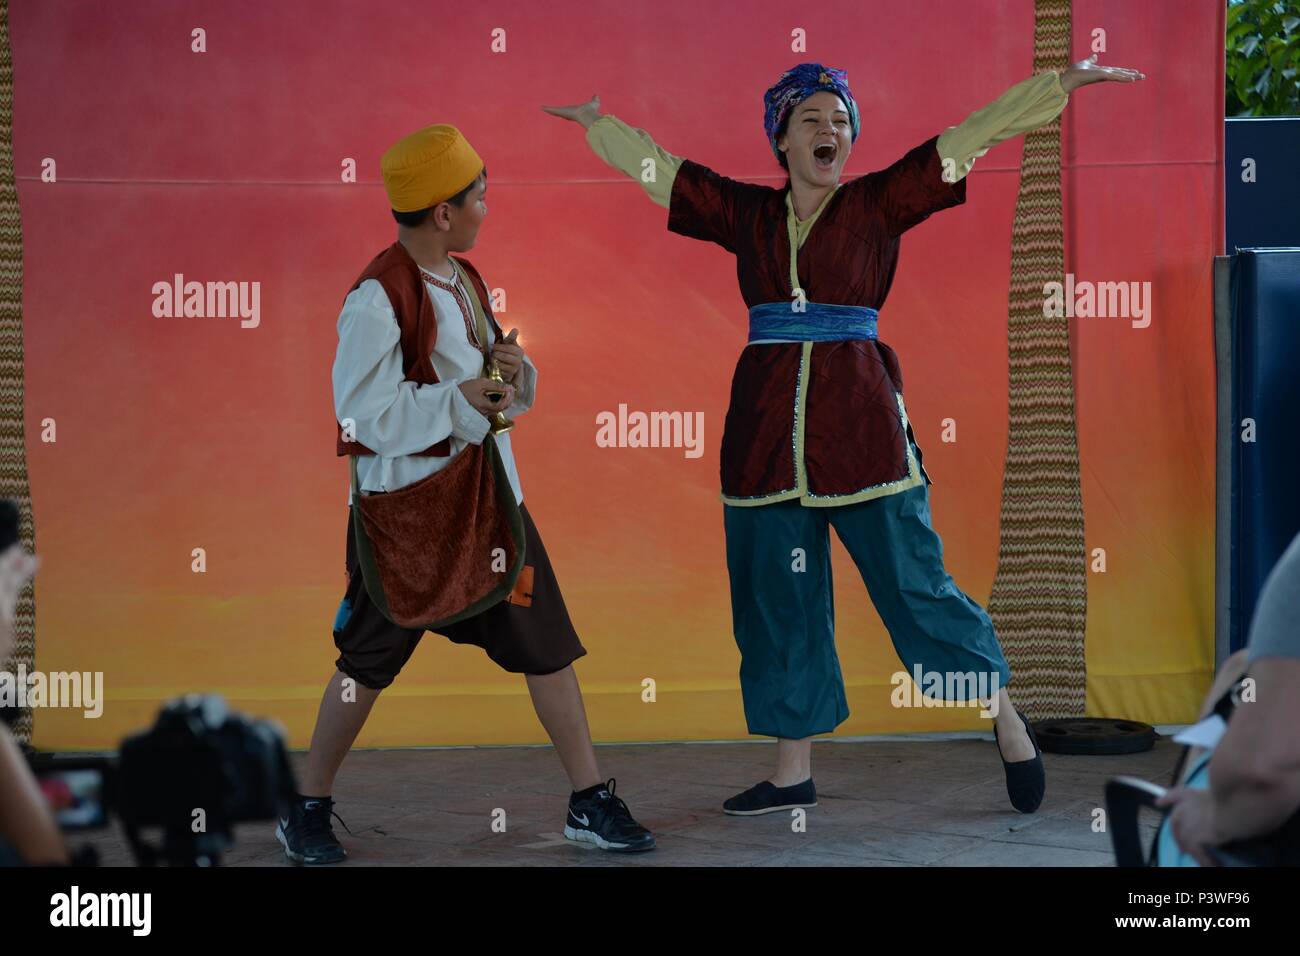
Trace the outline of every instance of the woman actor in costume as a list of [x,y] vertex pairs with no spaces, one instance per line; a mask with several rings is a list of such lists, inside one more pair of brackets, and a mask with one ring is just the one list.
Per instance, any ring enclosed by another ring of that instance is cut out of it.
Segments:
[[[931,672],[996,676],[995,728],[1012,805],[1026,813],[1038,809],[1046,781],[1036,740],[1004,689],[1011,675],[987,612],[958,588],[943,566],[941,541],[931,526],[926,476],[903,402],[901,372],[894,351],[877,338],[877,320],[892,282],[902,233],[937,211],[965,202],[966,178],[976,159],[999,142],[1049,122],[1063,110],[1070,92],[1086,83],[1142,79],[1137,71],[1097,66],[1096,57],[1027,79],[958,125],[922,143],[885,170],[839,182],[862,124],[844,72],[808,62],[788,70],[764,96],[765,128],[774,156],[790,177],[782,188],[739,182],[663,150],[643,131],[599,111],[598,96],[584,104],[543,109],[583,125],[590,147],[610,165],[637,179],[653,201],[667,208],[669,230],[718,244],[736,256],[741,293],[749,309],[749,341],[736,367],[721,449],[721,484],[735,636],[742,654],[740,677],[749,732],[778,738],[778,766],[771,778],[724,802],[727,813],[749,815],[816,805],[810,766],[811,737],[832,731],[849,716],[834,640],[828,526],[843,540],[905,666]],[[794,549],[806,554],[806,568],[792,571]],[[654,177],[642,176],[647,161],[655,165]]]

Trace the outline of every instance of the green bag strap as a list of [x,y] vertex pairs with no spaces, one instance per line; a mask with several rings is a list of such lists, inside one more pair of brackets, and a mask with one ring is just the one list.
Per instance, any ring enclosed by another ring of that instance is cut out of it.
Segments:
[[491,350],[492,340],[491,335],[482,304],[479,299],[476,289],[460,265],[454,258],[449,256],[456,274],[462,287],[465,291],[475,318],[476,327],[484,356],[484,375],[491,367]]

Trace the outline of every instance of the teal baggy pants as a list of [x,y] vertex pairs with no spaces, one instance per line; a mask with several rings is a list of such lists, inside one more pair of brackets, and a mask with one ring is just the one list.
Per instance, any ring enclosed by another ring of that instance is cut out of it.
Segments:
[[795,740],[832,731],[850,715],[835,645],[829,530],[831,525],[848,551],[908,673],[987,674],[986,686],[1006,686],[1011,676],[987,612],[959,589],[943,565],[941,540],[931,524],[926,483],[909,490],[850,505],[807,508],[797,500],[751,507],[723,506],[735,638],[741,653],[740,678],[749,733]]

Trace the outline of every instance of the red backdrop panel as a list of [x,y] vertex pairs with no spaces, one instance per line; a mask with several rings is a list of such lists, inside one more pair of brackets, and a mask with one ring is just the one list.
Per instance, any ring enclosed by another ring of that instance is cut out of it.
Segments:
[[[54,709],[36,714],[36,743],[51,747],[110,746],[178,691],[221,690],[240,708],[281,718],[303,746],[334,656],[329,629],[342,589],[347,467],[334,456],[330,378],[339,303],[364,263],[395,236],[378,177],[378,156],[399,136],[435,121],[459,125],[490,166],[490,214],[471,259],[508,300],[504,316],[540,369],[537,408],[522,418],[514,440],[527,502],[542,531],[588,655],[579,666],[597,739],[713,738],[743,736],[717,494],[717,452],[732,366],[744,341],[745,315],[726,253],[665,232],[665,212],[591,153],[578,128],[538,109],[602,94],[603,108],[651,132],[664,147],[738,178],[781,184],[761,129],[761,93],[785,67],[809,58],[847,69],[864,118],[847,174],[880,168],[1030,74],[1033,14],[1030,1],[873,3],[483,3],[471,7],[414,2],[10,2],[16,85],[14,142],[23,221],[27,445],[41,569],[37,585],[38,667],[104,672],[107,707],[98,721]],[[1075,55],[1085,57],[1102,29],[1106,62],[1144,69],[1146,83],[1080,90],[1064,114],[1067,268],[1082,280],[1152,282],[1153,322],[1140,330],[1125,320],[1079,319],[1073,325],[1088,548],[1106,548],[1107,571],[1089,576],[1089,710],[1161,722],[1191,719],[1212,667],[1214,470],[1210,258],[1221,247],[1222,9],[1217,0],[1091,1],[1074,3]],[[978,161],[965,207],[939,214],[908,235],[881,331],[902,359],[910,411],[933,478],[934,519],[957,583],[983,604],[996,567],[1000,481],[1006,441],[1006,312],[1010,235],[1022,140],[1014,139]],[[500,673],[477,652],[429,637],[377,708],[361,743],[469,743],[543,740],[520,680]],[[892,709],[889,678],[899,665],[851,563],[836,549],[838,641],[854,714],[842,733],[977,726],[969,712]],[[628,408],[705,413],[705,451],[597,448],[596,414]],[[154,317],[152,286],[180,272],[187,280],[260,282],[260,320]],[[939,441],[945,418],[958,420],[958,441]],[[807,54],[791,52],[793,30],[806,31]],[[656,702],[643,702],[643,679],[656,680]],[[205,31],[206,52],[192,52],[192,30]],[[346,160],[355,160],[358,182],[342,181]]]

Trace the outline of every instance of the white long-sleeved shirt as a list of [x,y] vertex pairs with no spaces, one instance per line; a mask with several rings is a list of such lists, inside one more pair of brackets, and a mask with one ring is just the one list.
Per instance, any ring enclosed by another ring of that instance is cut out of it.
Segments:
[[[393,491],[422,479],[446,466],[468,443],[480,444],[490,429],[490,421],[470,404],[458,384],[482,376],[483,354],[468,338],[464,318],[452,294],[424,281],[437,318],[437,338],[431,360],[439,380],[437,384],[420,384],[404,380],[399,324],[380,281],[369,278],[346,297],[337,325],[339,339],[332,374],[335,413],[340,422],[353,421],[355,439],[377,454],[357,458],[358,480],[363,491]],[[516,384],[515,399],[504,413],[512,420],[533,406],[537,371],[527,355]],[[517,502],[524,500],[508,433],[496,436],[497,445]],[[445,458],[414,455],[444,438],[450,438],[451,455]],[[461,295],[473,296],[475,292],[459,284]],[[489,324],[488,332],[494,342],[501,341]],[[353,499],[349,480],[349,505]]]

